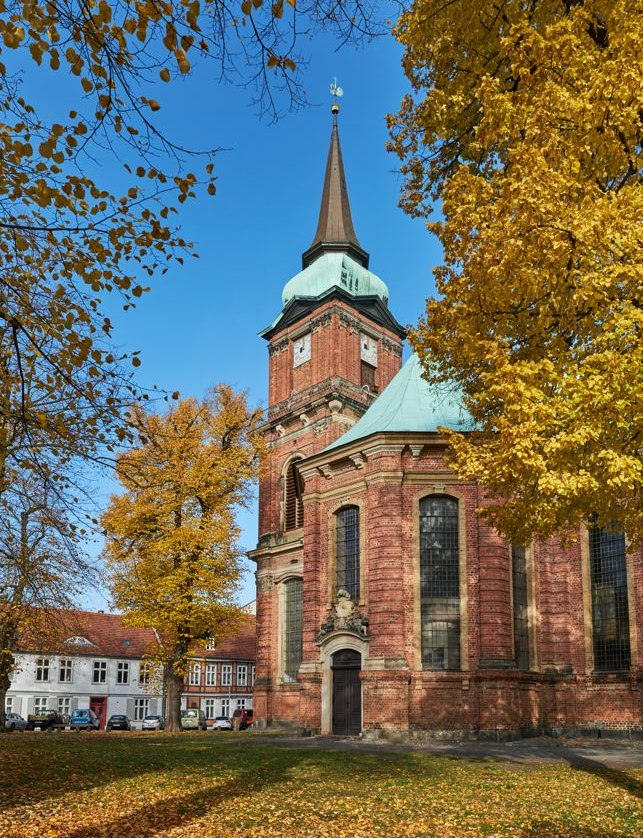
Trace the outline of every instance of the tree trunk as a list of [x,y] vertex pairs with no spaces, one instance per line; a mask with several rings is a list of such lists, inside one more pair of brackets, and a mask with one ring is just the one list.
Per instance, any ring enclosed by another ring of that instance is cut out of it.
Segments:
[[183,678],[175,672],[173,665],[171,664],[166,667],[165,674],[166,702],[166,731],[174,733],[182,731],[181,722],[181,698],[183,690]]
[[0,733],[5,733],[5,716],[6,698],[10,683],[9,678],[0,676]]

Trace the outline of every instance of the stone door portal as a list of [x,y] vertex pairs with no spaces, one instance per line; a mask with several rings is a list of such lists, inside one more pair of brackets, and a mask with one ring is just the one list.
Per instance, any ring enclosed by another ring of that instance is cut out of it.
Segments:
[[332,658],[333,696],[332,733],[338,735],[358,735],[361,731],[361,685],[360,681],[361,659],[360,653],[354,650],[347,649],[336,652]]

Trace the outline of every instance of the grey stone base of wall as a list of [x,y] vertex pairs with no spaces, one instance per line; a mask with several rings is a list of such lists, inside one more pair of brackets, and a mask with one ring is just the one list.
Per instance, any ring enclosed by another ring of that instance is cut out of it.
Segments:
[[481,741],[494,742],[506,742],[542,736],[548,736],[554,738],[586,738],[637,741],[643,741],[643,728],[613,728],[601,726],[583,727],[555,727],[508,729],[458,730],[428,730],[424,729],[400,730],[369,729],[362,732],[363,741],[385,741],[405,743]]

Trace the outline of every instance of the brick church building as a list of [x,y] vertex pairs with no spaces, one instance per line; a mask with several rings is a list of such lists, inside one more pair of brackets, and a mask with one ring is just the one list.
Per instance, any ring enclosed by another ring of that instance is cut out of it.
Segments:
[[303,254],[301,271],[283,288],[281,313],[264,333],[269,355],[268,464],[260,485],[259,542],[251,556],[257,565],[257,675],[253,697],[257,725],[289,725],[304,731],[412,739],[445,732],[499,738],[545,732],[641,736],[643,721],[643,555],[619,533],[588,527],[571,547],[555,540],[510,546],[475,513],[484,492],[476,483],[462,482],[447,466],[440,426],[467,431],[470,422],[455,393],[427,386],[415,355],[402,365],[403,330],[389,307],[387,285],[369,270],[369,254],[359,245],[351,217],[334,105],[333,124],[318,226],[311,246]]

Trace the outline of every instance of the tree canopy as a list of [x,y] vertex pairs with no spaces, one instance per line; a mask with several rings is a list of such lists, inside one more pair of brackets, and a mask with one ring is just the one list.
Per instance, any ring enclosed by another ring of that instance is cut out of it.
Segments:
[[406,181],[401,204],[411,215],[428,216],[439,199],[444,217],[428,225],[444,246],[444,265],[436,270],[438,297],[428,299],[426,313],[411,338],[431,380],[457,382],[479,431],[471,435],[449,434],[455,467],[462,475],[479,479],[502,504],[490,503],[485,512],[514,543],[559,532],[597,515],[604,526],[618,520],[634,538],[642,529],[643,369],[640,226],[643,203],[640,180],[643,55],[640,47],[643,4],[636,0],[415,0],[398,24],[397,36],[405,47],[404,66],[414,91],[390,119],[392,149],[400,156]]
[[235,521],[236,508],[248,500],[252,482],[257,475],[263,444],[258,428],[261,412],[248,410],[244,396],[234,394],[228,387],[220,386],[202,404],[193,399],[184,400],[162,415],[137,410],[131,419],[139,435],[140,446],[119,456],[119,476],[125,493],[113,498],[101,521],[106,533],[105,557],[110,577],[114,603],[132,625],[156,629],[159,639],[158,659],[166,668],[169,723],[176,730],[179,726],[180,699],[190,643],[210,637],[221,638],[238,626],[242,613],[233,601],[240,572],[238,538],[239,531]]

